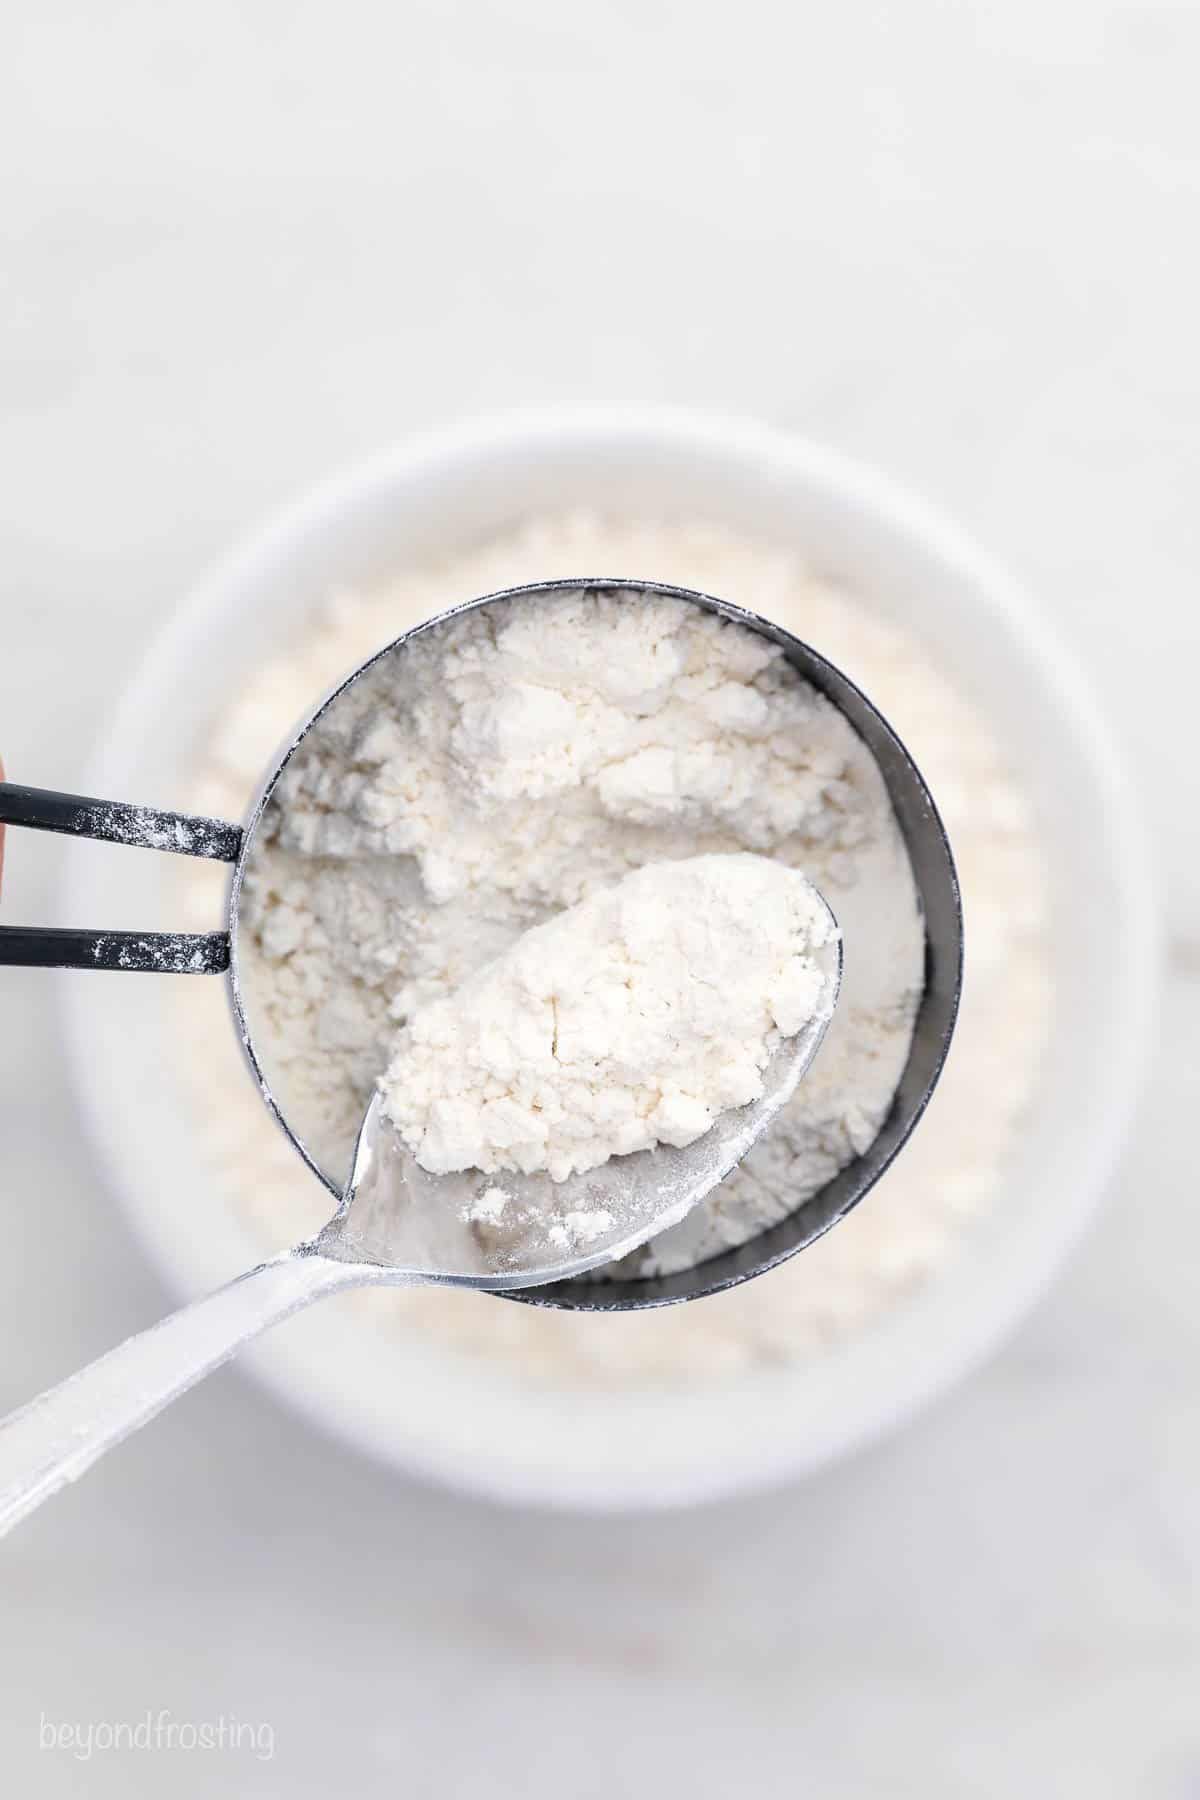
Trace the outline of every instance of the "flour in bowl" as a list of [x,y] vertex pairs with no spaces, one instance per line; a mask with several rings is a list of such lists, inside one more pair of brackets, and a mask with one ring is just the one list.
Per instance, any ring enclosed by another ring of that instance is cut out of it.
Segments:
[[[235,818],[242,813],[279,741],[319,695],[396,634],[466,598],[560,573],[630,571],[733,598],[812,642],[868,692],[900,732],[935,792],[955,849],[971,949],[952,1054],[920,1128],[865,1202],[831,1233],[780,1269],[696,1305],[613,1316],[512,1305],[443,1289],[351,1295],[345,1304],[376,1337],[381,1379],[402,1379],[412,1342],[550,1386],[694,1385],[822,1353],[952,1266],[956,1246],[1004,1192],[1021,1121],[1036,1084],[1052,992],[1044,922],[1045,868],[1029,804],[987,722],[945,669],[942,650],[906,626],[901,606],[887,619],[863,599],[814,574],[792,548],[750,538],[715,524],[579,516],[533,521],[438,561],[416,562],[370,591],[337,594],[296,631],[289,651],[256,671],[200,747],[190,804],[197,812]],[[227,1005],[216,984],[179,984],[181,1063],[197,1124],[193,1139],[211,1174],[215,1202],[240,1212],[266,1254],[322,1226],[332,1202],[269,1117],[230,1040]],[[723,1183],[723,1215],[708,1215],[706,1233],[782,1218],[804,1195],[796,1178],[836,1152],[819,1120],[788,1114],[742,1166],[737,1193]],[[375,1010],[372,988],[350,983],[341,1012],[326,1012],[324,1031],[349,1063]],[[195,929],[212,928],[220,872],[181,858],[170,867]],[[358,1120],[343,1090],[324,1094],[299,1067],[293,1072],[332,1147]],[[377,894],[347,891],[323,899],[386,953],[386,909]],[[811,1098],[821,1063],[831,1068],[837,1046],[828,1039],[802,1090]],[[506,1202],[501,1178],[480,1199],[498,1215]],[[357,1088],[369,1092],[373,1051],[359,1061]]]

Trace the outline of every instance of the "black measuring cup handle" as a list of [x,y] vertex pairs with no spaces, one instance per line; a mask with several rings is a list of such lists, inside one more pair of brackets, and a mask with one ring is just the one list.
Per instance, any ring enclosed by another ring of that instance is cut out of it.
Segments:
[[[239,858],[242,840],[242,827],[217,820],[0,782],[0,823],[233,863]],[[228,969],[230,957],[229,933],[160,933],[0,926],[0,966],[34,966],[172,973],[221,973]]]

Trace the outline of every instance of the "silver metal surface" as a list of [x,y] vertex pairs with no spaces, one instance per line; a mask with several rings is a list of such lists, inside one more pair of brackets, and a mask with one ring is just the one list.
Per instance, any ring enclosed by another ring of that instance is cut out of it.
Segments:
[[[0,1422],[0,1536],[264,1330],[319,1299],[350,1286],[440,1284],[504,1291],[539,1283],[572,1281],[674,1224],[732,1168],[790,1095],[816,1052],[835,1003],[841,968],[840,955],[826,961],[826,1001],[803,1032],[781,1044],[765,1068],[763,1095],[748,1106],[721,1114],[709,1132],[688,1147],[640,1151],[557,1185],[544,1176],[503,1178],[509,1197],[504,1231],[469,1223],[464,1212],[485,1179],[473,1174],[431,1176],[422,1171],[382,1113],[378,1092],[367,1107],[343,1201],[319,1237],[278,1257],[137,1335]],[[546,1236],[545,1217],[599,1208],[611,1215],[611,1225],[582,1251],[555,1255]]]

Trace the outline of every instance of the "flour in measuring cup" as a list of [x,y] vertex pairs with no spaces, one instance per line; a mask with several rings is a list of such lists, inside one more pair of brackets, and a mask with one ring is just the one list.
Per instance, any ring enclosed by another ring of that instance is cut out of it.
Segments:
[[[336,1182],[343,1176],[367,1097],[391,1059],[396,1029],[461,989],[530,929],[611,888],[631,871],[696,856],[753,853],[805,874],[828,902],[842,930],[845,971],[837,1010],[817,1060],[781,1118],[710,1198],[620,1267],[628,1273],[673,1271],[756,1234],[769,1210],[778,1218],[868,1146],[884,1118],[904,1065],[923,976],[924,939],[912,871],[878,766],[849,723],[760,634],[674,598],[623,591],[566,590],[483,606],[418,636],[378,659],[329,709],[286,766],[249,856],[243,892],[243,993],[259,1058],[289,1123]],[[779,1130],[786,1130],[787,1197],[762,1177]]]

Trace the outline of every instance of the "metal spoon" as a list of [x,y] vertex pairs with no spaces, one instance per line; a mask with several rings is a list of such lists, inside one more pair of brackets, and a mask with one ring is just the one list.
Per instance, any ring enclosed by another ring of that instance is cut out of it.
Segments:
[[[800,1033],[779,1045],[766,1066],[761,1098],[719,1115],[710,1130],[690,1145],[637,1152],[556,1185],[548,1175],[485,1177],[476,1172],[433,1176],[421,1169],[373,1097],[360,1130],[350,1177],[337,1210],[318,1236],[275,1258],[136,1335],[0,1422],[0,1535],[260,1333],[319,1298],[352,1286],[437,1283],[500,1292],[570,1279],[627,1254],[678,1221],[730,1172],[792,1094],[818,1048],[837,999],[841,973],[840,943],[821,952],[826,984],[822,1006]],[[603,1229],[564,1252],[547,1233],[546,1224],[580,1213],[604,1220]],[[506,1195],[502,1228],[471,1223],[469,1214],[483,1189],[501,1185]]]

